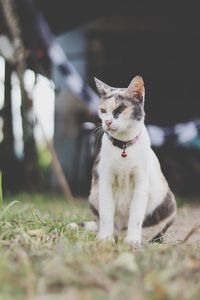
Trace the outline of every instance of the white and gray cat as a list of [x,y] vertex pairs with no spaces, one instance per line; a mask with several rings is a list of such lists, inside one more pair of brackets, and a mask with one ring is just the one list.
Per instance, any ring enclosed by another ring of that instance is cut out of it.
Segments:
[[110,240],[114,241],[114,236],[119,233],[121,229],[127,229],[127,233],[125,239],[125,243],[135,246],[139,246],[142,241],[142,228],[146,227],[159,225],[159,232],[153,237],[153,241],[160,240],[170,225],[172,224],[176,214],[176,201],[161,170],[159,162],[155,154],[151,148],[149,135],[144,123],[144,100],[145,92],[143,79],[137,75],[131,82],[127,88],[115,88],[111,87],[99,80],[95,79],[96,85],[101,98],[98,111],[104,132],[100,151],[93,166],[91,189],[89,199],[90,206],[92,210],[97,217],[99,226],[99,232],[97,236],[98,240]]

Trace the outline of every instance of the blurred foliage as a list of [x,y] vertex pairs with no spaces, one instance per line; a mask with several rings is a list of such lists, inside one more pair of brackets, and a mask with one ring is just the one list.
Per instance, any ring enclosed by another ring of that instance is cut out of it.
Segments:
[[46,189],[45,188],[49,185],[49,179],[51,167],[51,155],[47,148],[43,145],[39,145],[37,148],[38,156],[38,164],[41,175],[42,181],[42,188]]
[[40,167],[44,169],[49,168],[51,164],[51,155],[47,148],[44,146],[38,146],[38,162]]

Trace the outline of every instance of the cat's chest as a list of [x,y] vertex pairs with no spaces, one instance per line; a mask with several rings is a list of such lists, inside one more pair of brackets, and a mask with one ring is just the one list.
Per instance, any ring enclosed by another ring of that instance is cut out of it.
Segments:
[[116,148],[118,149],[113,149],[109,157],[108,154],[106,158],[107,162],[107,167],[108,167],[111,174],[117,174],[121,179],[121,181],[129,174],[134,172],[134,169],[138,166],[140,162],[137,151],[135,151],[132,149],[126,149],[126,155],[124,158],[122,155],[124,150]]
[[115,204],[115,208],[116,214],[119,218],[123,220],[123,217],[127,217],[129,212],[130,202],[133,196],[134,186],[134,173],[132,172],[122,172],[124,171],[114,174],[113,173],[112,184],[113,197]]
[[133,195],[132,194],[134,186],[134,173],[132,172],[123,172],[119,173],[116,173],[112,175],[112,188],[116,201],[118,197],[120,199],[125,197],[126,198],[130,198],[128,197]]

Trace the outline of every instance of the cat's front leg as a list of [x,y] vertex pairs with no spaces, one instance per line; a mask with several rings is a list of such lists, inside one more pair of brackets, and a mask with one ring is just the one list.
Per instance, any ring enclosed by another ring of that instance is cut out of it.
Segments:
[[113,235],[114,229],[114,209],[115,211],[113,196],[112,189],[112,185],[109,179],[103,176],[102,181],[100,178],[99,187],[99,207],[100,227],[99,232],[97,236],[98,240],[109,240],[114,241]]
[[137,247],[141,245],[142,231],[142,226],[145,215],[146,207],[147,207],[148,195],[148,183],[147,176],[144,172],[140,172],[135,178],[135,186],[132,200],[130,206],[127,235],[125,239],[125,243]]

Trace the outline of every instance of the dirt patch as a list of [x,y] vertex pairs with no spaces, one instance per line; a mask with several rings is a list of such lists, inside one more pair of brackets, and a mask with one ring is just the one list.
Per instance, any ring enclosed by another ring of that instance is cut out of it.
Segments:
[[[187,235],[192,229],[193,228],[199,225],[200,225],[200,206],[191,206],[185,205],[184,207],[179,209],[174,223],[169,229],[166,234],[166,236],[165,241],[169,243],[180,242],[178,241],[183,241]],[[195,243],[200,241],[200,229],[199,229],[194,232],[194,233],[190,235],[189,240],[188,238],[187,243]]]

